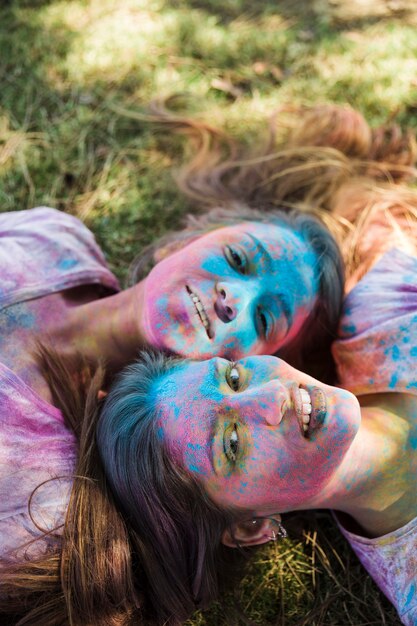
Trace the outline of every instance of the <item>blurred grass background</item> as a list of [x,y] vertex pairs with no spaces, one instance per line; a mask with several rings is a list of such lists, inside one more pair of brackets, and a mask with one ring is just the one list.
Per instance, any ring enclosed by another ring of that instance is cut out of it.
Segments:
[[[0,7],[0,211],[18,210],[44,204],[77,214],[94,231],[116,274],[122,279],[134,254],[156,237],[178,225],[184,213],[193,209],[176,191],[171,172],[180,161],[181,143],[174,139],[122,114],[120,109],[143,110],[152,97],[185,91],[195,96],[188,109],[250,141],[260,132],[267,114],[284,103],[346,102],[359,109],[373,125],[390,120],[417,128],[417,7],[414,0],[60,0],[2,0]],[[298,520],[291,538],[261,551],[236,596],[247,618],[260,625],[390,626],[400,624],[393,610],[364,573],[326,513],[307,517],[303,529]],[[209,613],[196,615],[191,626],[222,626],[236,623],[223,607],[214,607]],[[226,598],[226,605],[232,608],[236,598]]]

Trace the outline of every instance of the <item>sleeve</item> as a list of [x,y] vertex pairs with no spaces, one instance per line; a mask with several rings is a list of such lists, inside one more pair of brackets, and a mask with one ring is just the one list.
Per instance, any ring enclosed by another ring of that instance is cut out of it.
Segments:
[[399,250],[394,249],[385,254],[375,266],[355,287],[345,299],[337,340],[333,343],[332,350],[337,369],[339,384],[357,395],[371,393],[398,392],[417,393],[417,376],[415,364],[417,353],[417,259]]
[[93,235],[81,221],[71,215],[49,208],[41,207],[34,209],[0,214],[0,264],[1,270],[0,293],[0,308],[19,302],[84,284],[99,283],[113,292],[119,290],[118,281],[108,268],[103,254],[95,240]]

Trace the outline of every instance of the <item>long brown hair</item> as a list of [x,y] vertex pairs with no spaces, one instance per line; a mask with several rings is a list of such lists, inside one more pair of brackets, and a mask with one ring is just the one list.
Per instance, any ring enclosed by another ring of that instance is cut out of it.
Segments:
[[[155,575],[150,583],[149,570],[154,562],[157,573],[162,547],[150,554],[138,528],[129,523],[129,513],[116,503],[103,468],[103,460],[97,449],[95,434],[101,408],[96,396],[103,383],[104,371],[100,366],[89,368],[81,364],[67,364],[49,349],[40,351],[46,377],[53,391],[55,404],[62,409],[69,428],[75,432],[79,440],[79,456],[65,525],[57,547],[48,554],[28,562],[4,566],[1,571],[0,590],[0,616],[9,623],[23,625],[126,626],[134,623],[158,625],[163,624],[178,625],[195,607],[204,606],[216,597],[227,575],[227,568],[239,554],[234,550],[226,558],[219,543],[219,532],[230,520],[232,512],[219,511],[188,477],[181,483],[194,507],[190,512],[190,519],[198,520],[198,536],[193,535],[195,550],[192,559],[178,569],[183,582],[175,580],[174,589],[181,587],[182,609],[164,586],[158,592]],[[238,200],[250,208],[262,201],[261,208],[272,205],[320,212],[335,234],[348,232],[349,237],[339,239],[347,259],[352,254],[351,274],[358,270],[363,259],[360,236],[375,213],[385,215],[387,226],[392,216],[396,224],[414,220],[417,212],[417,193],[398,184],[414,176],[415,142],[410,133],[403,134],[394,126],[371,131],[359,114],[351,110],[332,106],[310,110],[284,111],[287,122],[276,121],[263,148],[248,149],[210,126],[159,110],[155,112],[154,120],[186,133],[194,143],[197,155],[185,166],[180,178],[181,189],[202,207],[231,206]],[[174,506],[173,497],[178,498],[178,474],[162,451],[153,469],[175,474],[167,481],[166,506]],[[185,533],[183,541],[165,543],[166,549],[183,548],[192,535]],[[73,371],[83,372],[81,385],[73,384]],[[168,561],[173,576],[178,577],[171,554]],[[193,564],[199,577],[186,577]],[[202,574],[202,563],[208,568]]]
[[[102,366],[88,366],[80,360],[65,361],[49,347],[38,350],[44,374],[52,390],[55,404],[61,408],[69,428],[76,433],[79,441],[79,454],[64,526],[55,546],[49,553],[22,563],[2,564],[0,590],[0,618],[15,625],[126,626],[136,624],[155,626],[180,626],[197,608],[205,608],[242,574],[243,554],[222,545],[220,536],[233,520],[251,516],[251,512],[222,510],[212,502],[193,478],[174,465],[156,433],[154,410],[149,402],[151,382],[175,366],[177,361],[155,353],[146,353],[134,364],[124,371],[104,401],[96,400],[105,378]],[[82,373],[82,384],[74,384],[74,372]],[[99,428],[100,454],[95,440],[98,424]],[[125,493],[127,486],[131,489],[129,498]],[[113,477],[110,487],[107,476]]]
[[[367,267],[362,266],[365,254],[361,245],[372,221],[381,220],[385,225],[385,242],[388,246],[392,230],[406,230],[417,218],[417,192],[403,184],[416,180],[417,144],[414,131],[391,122],[372,129],[360,113],[348,106],[324,104],[309,107],[283,106],[273,112],[266,122],[264,136],[248,143],[235,137],[203,120],[175,112],[177,95],[154,101],[146,114],[133,111],[123,111],[127,117],[149,122],[186,138],[185,157],[177,173],[176,182],[195,210],[206,211],[215,207],[239,210],[244,206],[265,212],[273,208],[293,209],[318,215],[339,243],[344,258],[347,279],[365,273],[372,257],[366,249]],[[375,242],[375,255],[384,251],[381,242]]]

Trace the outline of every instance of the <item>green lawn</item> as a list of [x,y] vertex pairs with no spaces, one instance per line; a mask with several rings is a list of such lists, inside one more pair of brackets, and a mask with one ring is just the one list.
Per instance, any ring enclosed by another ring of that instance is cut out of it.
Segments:
[[[132,256],[154,238],[179,224],[182,214],[193,209],[176,191],[171,172],[181,158],[181,142],[121,113],[122,108],[142,112],[152,97],[178,92],[190,92],[189,110],[249,140],[261,130],[263,117],[282,103],[347,102],[361,110],[373,125],[394,119],[403,125],[417,126],[417,9],[413,0],[135,0],[80,0],[76,1],[2,0],[0,14],[0,211],[29,208],[40,204],[54,206],[80,216],[96,234],[116,274],[123,279]],[[259,552],[257,562],[236,594],[246,615],[261,625],[393,626],[400,623],[342,541],[329,515],[320,515],[287,540]],[[233,624],[222,608],[214,608],[209,614],[194,618],[193,626]]]

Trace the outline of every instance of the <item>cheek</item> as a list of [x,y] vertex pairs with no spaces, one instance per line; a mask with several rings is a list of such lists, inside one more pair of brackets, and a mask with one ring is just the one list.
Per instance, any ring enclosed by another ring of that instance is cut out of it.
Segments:
[[334,400],[332,397],[332,405],[333,414],[329,420],[328,425],[328,429],[334,441],[335,450],[339,443],[341,448],[350,445],[358,430],[360,423],[360,409],[358,400],[354,396],[347,392],[340,391]]
[[[180,417],[176,420],[172,418],[170,426],[165,428],[169,441],[169,446],[170,452],[174,458],[184,469],[201,477],[209,475],[210,471],[210,466],[206,434],[198,425],[198,416],[192,416],[189,414],[190,419],[184,419]],[[179,417],[185,414],[186,410],[179,408],[178,411]]]

